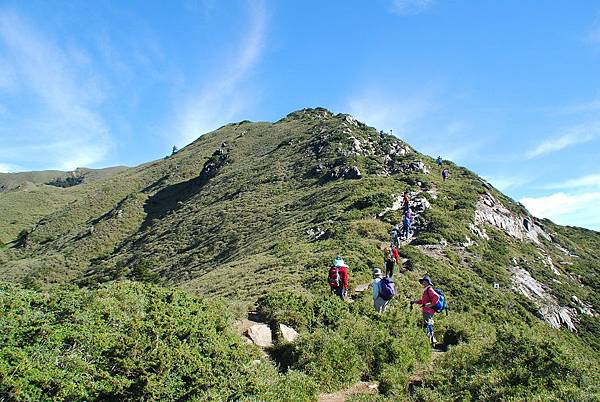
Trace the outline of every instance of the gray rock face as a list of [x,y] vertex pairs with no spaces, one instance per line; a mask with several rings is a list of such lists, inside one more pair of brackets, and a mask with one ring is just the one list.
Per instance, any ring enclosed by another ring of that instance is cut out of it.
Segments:
[[287,326],[283,324],[280,324],[279,326],[283,339],[288,342],[294,342],[297,338],[299,336],[298,332],[291,327]]
[[501,203],[494,198],[489,192],[480,196],[475,213],[474,220],[474,225],[470,227],[472,231],[481,238],[488,239],[488,237],[483,224],[489,224],[503,231],[510,236],[519,240],[529,240],[536,244],[540,244],[539,236],[550,240],[550,236],[540,227],[536,225],[531,217],[526,217],[520,216],[510,211]]
[[260,347],[269,347],[273,345],[273,340],[271,330],[267,324],[259,323],[252,326],[247,330],[247,334],[254,344]]
[[513,283],[513,290],[522,294],[533,302],[538,307],[538,312],[543,319],[553,327],[558,329],[563,325],[573,332],[578,332],[575,326],[577,311],[572,308],[560,306],[557,299],[549,293],[547,287],[533,278],[528,271],[518,267],[510,267],[509,269],[513,275],[512,279]]
[[582,314],[589,315],[587,316],[595,317],[596,315],[591,305],[580,300],[577,296],[573,295],[571,299],[577,310]]
[[357,179],[362,179],[362,174],[359,169],[355,166],[344,166],[342,167],[337,167],[332,170],[331,175],[332,178]]

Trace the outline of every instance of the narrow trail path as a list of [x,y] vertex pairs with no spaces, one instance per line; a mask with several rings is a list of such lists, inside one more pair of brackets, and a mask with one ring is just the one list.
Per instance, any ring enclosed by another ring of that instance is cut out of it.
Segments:
[[433,371],[435,362],[447,352],[441,350],[435,349],[432,352],[432,357],[429,363],[416,371],[411,377],[408,382],[407,390],[411,396],[416,392],[416,390],[422,386],[424,378],[431,372]]
[[367,394],[378,394],[378,384],[376,383],[359,382],[351,387],[334,393],[320,394],[318,398],[318,402],[344,402],[348,397],[356,395]]

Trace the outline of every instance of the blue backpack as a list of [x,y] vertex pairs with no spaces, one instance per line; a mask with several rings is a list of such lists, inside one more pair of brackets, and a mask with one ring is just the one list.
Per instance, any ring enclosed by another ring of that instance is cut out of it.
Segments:
[[391,300],[396,294],[395,286],[394,281],[389,278],[385,277],[381,279],[380,284],[380,297],[387,301]]
[[434,305],[433,304],[432,309],[439,313],[445,310],[447,311],[447,307],[448,307],[445,296],[442,290],[436,287],[435,292],[438,294],[439,298],[438,302]]

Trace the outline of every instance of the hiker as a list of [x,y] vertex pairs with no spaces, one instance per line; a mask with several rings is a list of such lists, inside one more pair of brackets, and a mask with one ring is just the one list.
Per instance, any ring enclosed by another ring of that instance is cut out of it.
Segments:
[[373,302],[374,308],[378,313],[382,313],[386,311],[388,305],[395,294],[395,289],[393,281],[387,278],[383,278],[382,270],[376,267],[373,271],[373,280],[372,284],[373,292]]
[[409,209],[409,196],[407,191],[406,190],[403,194],[403,212],[406,213]]
[[395,245],[391,245],[391,254],[393,261],[397,264],[399,260],[399,253],[398,249]]
[[178,150],[178,148],[174,145],[172,149],[172,154],[170,155],[174,155]]
[[333,262],[332,266],[330,268],[328,278],[328,282],[331,288],[331,292],[344,299],[346,298],[348,289],[348,268],[341,256],[337,256]]
[[409,208],[409,210],[404,214],[403,220],[402,233],[402,239],[406,240],[409,236],[410,228],[412,224],[412,213]]
[[440,155],[437,159],[436,162],[438,165],[439,166],[441,167],[443,163],[443,161]]
[[422,299],[411,301],[411,308],[413,304],[417,304],[421,305],[423,317],[423,324],[426,330],[427,335],[432,345],[436,344],[438,340],[435,339],[433,325],[434,323],[433,318],[436,312],[433,307],[440,301],[440,297],[433,288],[432,280],[427,275],[418,281],[424,288]]
[[396,245],[399,247],[401,244],[400,235],[401,237],[401,230],[399,224],[396,224],[392,229],[390,233],[391,237],[391,243],[392,245]]
[[446,168],[442,170],[442,177],[443,181],[447,181],[447,180],[449,176],[449,172],[448,168]]
[[379,134],[381,139],[384,139],[384,131],[382,130],[381,129]]
[[394,266],[395,264],[393,257],[392,252],[389,248],[388,250],[387,248],[384,261],[384,267],[386,275],[386,277],[391,278],[393,277]]

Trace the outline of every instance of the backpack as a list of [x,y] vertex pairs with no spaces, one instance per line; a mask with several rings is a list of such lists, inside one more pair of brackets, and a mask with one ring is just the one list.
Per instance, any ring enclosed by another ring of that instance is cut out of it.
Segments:
[[333,266],[329,269],[328,282],[331,287],[336,287],[336,288],[341,286],[341,277],[339,267]]
[[380,284],[380,291],[379,293],[381,298],[387,301],[391,300],[396,294],[395,286],[393,280],[389,279],[391,278],[383,277],[385,278],[382,278],[379,284]]
[[445,296],[442,290],[438,288],[437,287],[434,291],[439,297],[438,301],[434,306],[433,304],[432,309],[436,311],[436,313],[439,313],[445,310],[447,311],[447,307],[448,307]]

